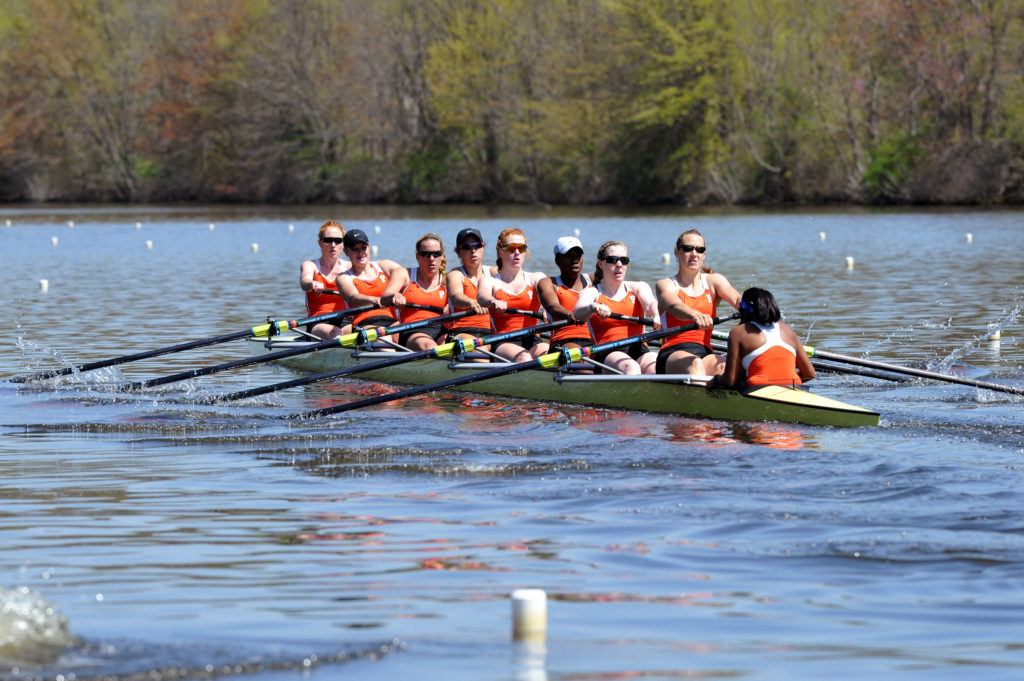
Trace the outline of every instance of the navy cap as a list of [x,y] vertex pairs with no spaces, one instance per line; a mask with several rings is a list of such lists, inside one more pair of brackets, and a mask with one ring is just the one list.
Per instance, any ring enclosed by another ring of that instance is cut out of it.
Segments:
[[361,230],[357,229],[353,229],[346,232],[343,238],[344,245],[348,248],[354,248],[359,243],[364,243],[369,244],[370,242],[366,234]]
[[474,228],[465,228],[458,233],[456,239],[456,246],[460,245],[471,238],[475,238],[478,242],[483,243],[483,239],[480,232]]

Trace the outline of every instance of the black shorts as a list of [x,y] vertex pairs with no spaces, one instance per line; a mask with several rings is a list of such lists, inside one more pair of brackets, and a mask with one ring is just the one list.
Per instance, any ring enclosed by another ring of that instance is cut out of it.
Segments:
[[449,330],[448,333],[448,342],[454,342],[457,338],[459,334],[467,334],[472,336],[475,338],[480,338],[495,335],[493,329],[486,327],[457,327]]
[[540,340],[539,336],[535,334],[528,334],[523,336],[502,341],[492,347],[492,352],[497,352],[499,348],[503,345],[509,344],[514,345],[528,351],[532,349]]
[[386,315],[376,315],[365,319],[358,323],[355,327],[360,329],[378,327],[382,327],[387,328],[398,325],[398,321],[393,317]]
[[572,343],[579,347],[588,347],[594,344],[593,338],[565,338],[551,344],[548,352],[560,352],[565,349],[566,344]]
[[442,323],[428,325],[417,329],[401,332],[398,337],[398,344],[404,346],[408,347],[408,343],[411,339],[413,335],[420,334],[424,334],[428,336],[436,343],[446,334],[447,330]]
[[687,352],[700,359],[715,353],[713,349],[700,343],[692,342],[686,342],[673,345],[667,348],[663,348],[659,351],[656,363],[656,374],[666,374],[667,363],[669,358],[675,351],[679,350]]
[[[646,342],[640,342],[629,345],[624,348],[616,348],[599,352],[591,356],[592,359],[603,364],[609,354],[616,351],[625,352],[628,356],[634,360],[638,360],[644,354],[650,351],[650,348]],[[602,372],[601,367],[594,367],[597,374]]]

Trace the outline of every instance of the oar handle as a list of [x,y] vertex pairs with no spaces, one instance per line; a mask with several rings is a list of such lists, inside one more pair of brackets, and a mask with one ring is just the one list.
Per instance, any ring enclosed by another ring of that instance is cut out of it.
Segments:
[[545,319],[544,313],[539,311],[526,310],[513,308],[508,308],[500,313],[510,315],[518,315],[531,317],[539,319]]
[[[583,348],[567,348],[562,351],[562,361],[567,363],[580,361],[583,357],[592,356],[598,353],[665,337],[688,330],[696,326],[696,322],[691,321],[682,325],[653,331],[619,340],[612,341]],[[738,318],[738,312],[724,317],[715,317],[711,320],[715,325]]]
[[615,313],[609,314],[609,318],[639,324],[646,326],[653,326],[654,322],[651,318],[631,316]]
[[271,336],[283,333],[298,327],[324,322],[351,316],[379,308],[379,305],[369,304],[362,306],[354,307],[296,320],[270,320],[267,324],[252,328],[249,333],[254,337]]

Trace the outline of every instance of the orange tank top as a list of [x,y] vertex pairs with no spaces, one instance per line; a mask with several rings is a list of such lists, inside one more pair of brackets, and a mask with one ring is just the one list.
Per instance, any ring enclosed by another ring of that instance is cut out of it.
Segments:
[[[699,276],[703,287],[702,292],[696,296],[688,296],[679,285],[675,277],[670,278],[675,286],[680,302],[700,312],[715,317],[717,309],[717,303],[708,286],[705,276],[702,272]],[[692,328],[692,329],[668,336],[663,342],[662,351],[672,346],[687,342],[699,343],[710,349],[711,343],[712,329],[704,329]],[[691,319],[681,319],[670,313],[666,312],[661,315],[662,328],[666,329],[692,323]]]
[[[532,286],[528,285],[518,294],[511,294],[499,288],[495,292],[495,299],[506,301],[508,308],[534,311],[538,311],[540,307],[539,297]],[[493,325],[496,333],[501,334],[534,326],[538,323],[536,318],[524,315],[506,314],[497,310],[492,310]]]
[[[454,328],[492,328],[491,317],[489,313],[485,313],[477,315],[471,315],[460,318],[455,322]],[[472,300],[476,300],[477,296],[478,288],[475,281],[468,276],[464,267],[460,266],[458,269],[464,274],[463,285],[463,294]],[[469,308],[453,307],[453,311],[458,312]]]
[[[609,318],[605,319],[595,315],[591,315],[588,320],[596,345],[638,335],[644,332],[644,326],[637,323]],[[616,301],[601,293],[595,302],[609,306],[612,312],[626,316],[643,317],[643,308],[635,292],[630,291],[620,300]]]
[[[418,268],[411,268],[410,273],[410,282],[402,292],[407,302],[422,305],[427,305],[444,308],[447,303],[447,292],[443,283],[429,290],[421,288],[417,282]],[[439,313],[417,309],[407,308],[401,310],[400,319],[403,324],[421,321],[437,317]]]
[[[579,340],[579,339],[592,340],[590,329],[586,324],[571,324],[557,329],[552,335],[551,339],[552,343],[560,341]],[[555,292],[560,304],[570,311],[574,309],[577,303],[580,292],[564,285],[560,274],[551,279],[555,286]],[[584,273],[582,278],[585,289],[593,285],[590,279]]]
[[767,339],[763,345],[743,357],[741,363],[747,372],[747,385],[800,385],[802,382],[795,368],[796,353],[791,345],[782,340],[779,324],[764,326],[755,322],[750,322],[764,333]]
[[[359,278],[349,269],[348,274],[352,275],[352,281],[358,293],[365,295],[379,298],[383,293],[389,281],[389,276],[374,263],[370,263],[370,267],[376,272],[376,276],[371,280],[364,280]],[[397,320],[393,308],[380,308],[357,314],[351,321],[353,326],[357,326],[361,321],[368,318],[386,316]]]
[[[347,309],[347,304],[342,296],[310,291],[305,291],[307,316],[316,316]],[[316,271],[312,280],[322,283],[325,290],[339,291],[336,281],[330,281],[321,273],[319,259],[313,260],[316,267]]]

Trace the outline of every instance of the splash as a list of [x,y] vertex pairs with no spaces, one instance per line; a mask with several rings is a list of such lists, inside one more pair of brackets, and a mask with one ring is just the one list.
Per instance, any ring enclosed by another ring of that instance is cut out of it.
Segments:
[[947,374],[953,365],[961,359],[971,354],[975,351],[994,334],[1001,334],[1004,329],[1016,324],[1021,314],[1021,302],[1017,302],[1012,309],[1001,318],[988,324],[985,332],[972,338],[953,350],[947,355],[939,360],[936,370]]
[[66,617],[39,593],[26,587],[20,587],[10,590],[0,587],[0,659],[13,662],[39,664],[55,661],[64,650],[78,643],[77,639],[71,634]]

